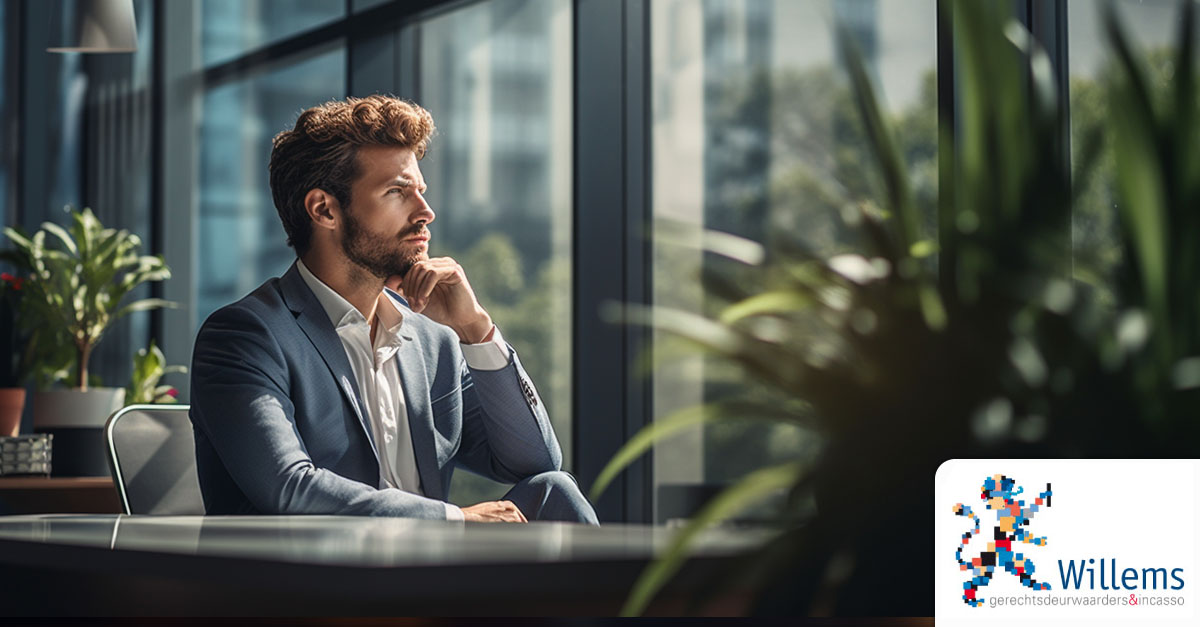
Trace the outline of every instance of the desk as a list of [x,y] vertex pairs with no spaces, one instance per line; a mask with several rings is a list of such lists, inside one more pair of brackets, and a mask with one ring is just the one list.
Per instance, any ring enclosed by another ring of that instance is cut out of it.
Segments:
[[0,514],[80,513],[121,514],[122,509],[116,489],[110,477],[39,477],[18,476],[14,477],[0,477]]
[[[637,525],[586,526],[558,523],[515,525],[331,516],[184,517],[45,515],[0,517],[0,605],[9,616],[47,614],[106,615],[615,615],[646,562],[666,548],[675,530]],[[696,556],[666,590],[655,612],[680,613],[685,600],[730,562],[733,556],[767,539],[764,532],[714,530],[701,535]],[[739,612],[744,591],[731,590],[718,613]]]

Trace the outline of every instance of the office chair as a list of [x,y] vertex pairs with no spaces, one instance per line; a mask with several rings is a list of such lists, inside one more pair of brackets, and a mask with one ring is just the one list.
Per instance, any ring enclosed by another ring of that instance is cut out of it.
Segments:
[[106,423],[104,432],[112,476],[126,514],[177,515],[203,515],[205,510],[198,482],[192,424],[188,416],[189,405],[130,405],[114,413]]

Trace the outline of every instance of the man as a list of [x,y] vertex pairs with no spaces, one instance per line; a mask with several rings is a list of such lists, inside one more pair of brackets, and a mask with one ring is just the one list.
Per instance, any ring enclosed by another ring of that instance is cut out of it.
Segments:
[[[281,278],[271,279],[243,299],[212,314],[197,336],[192,367],[192,409],[200,484],[208,514],[347,514],[493,522],[556,520],[596,523],[596,516],[571,476],[560,471],[561,452],[544,407],[518,358],[475,297],[464,271],[452,258],[428,258],[429,227],[436,215],[423,196],[427,189],[418,164],[435,129],[431,115],[421,107],[391,97],[373,96],[327,103],[303,112],[293,128],[276,136],[269,166],[273,199],[298,261]],[[516,484],[503,500],[459,508],[444,501],[455,465],[493,479]]]

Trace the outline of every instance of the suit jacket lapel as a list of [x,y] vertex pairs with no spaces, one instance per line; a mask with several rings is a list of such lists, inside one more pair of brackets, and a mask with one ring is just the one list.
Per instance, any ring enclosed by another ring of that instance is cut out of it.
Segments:
[[416,334],[402,332],[403,341],[395,356],[407,407],[408,421],[417,469],[422,483],[422,490],[427,497],[444,500],[446,496],[442,483],[436,455],[433,418],[430,406],[428,375]]
[[333,375],[343,395],[356,414],[375,455],[376,464],[379,465],[378,452],[371,428],[362,409],[361,396],[344,348],[331,321],[315,296],[305,283],[295,263],[280,280],[282,295],[290,310],[295,314],[299,326],[313,344]]

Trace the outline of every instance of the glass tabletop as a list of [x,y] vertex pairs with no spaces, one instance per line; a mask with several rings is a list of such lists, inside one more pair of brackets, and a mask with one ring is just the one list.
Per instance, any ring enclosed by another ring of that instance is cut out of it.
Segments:
[[[176,516],[74,515],[0,516],[0,540],[158,553],[231,557],[287,562],[372,567],[533,562],[581,562],[615,560],[648,560],[665,550],[678,529],[637,525],[606,525],[598,527],[574,524],[540,522],[518,525],[446,522],[408,519],[328,516]],[[717,529],[702,532],[693,544],[693,556],[725,556],[755,547],[770,536],[765,530]]]

